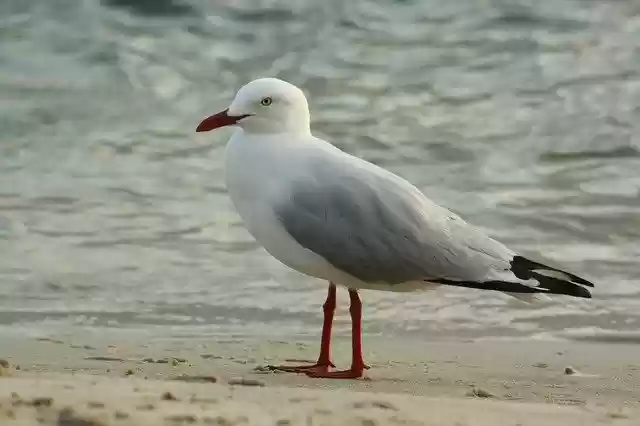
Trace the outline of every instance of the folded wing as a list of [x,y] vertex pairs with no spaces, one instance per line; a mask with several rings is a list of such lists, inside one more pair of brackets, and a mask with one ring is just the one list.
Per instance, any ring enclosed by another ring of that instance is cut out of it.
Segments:
[[591,297],[585,286],[594,286],[589,282],[574,275],[518,256],[500,243],[490,238],[448,210],[434,204],[412,185],[392,174],[362,161],[361,167],[343,167],[337,162],[320,160],[312,165],[315,169],[305,179],[294,184],[289,198],[276,207],[276,214],[284,228],[299,244],[319,255],[335,267],[364,282],[394,284],[420,280],[449,285],[514,293],[547,293],[564,294],[579,297]]

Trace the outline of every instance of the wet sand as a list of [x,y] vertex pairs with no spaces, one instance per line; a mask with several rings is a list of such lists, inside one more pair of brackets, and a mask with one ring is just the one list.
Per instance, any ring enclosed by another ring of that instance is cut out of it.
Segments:
[[[225,340],[211,341],[171,339],[140,343],[140,339],[109,341],[93,337],[49,336],[40,338],[2,338],[0,356],[10,367],[3,367],[0,379],[0,425],[136,425],[177,424],[248,425],[380,425],[393,424],[458,426],[483,425],[637,425],[640,418],[640,347],[632,345],[555,342],[489,342],[429,343],[366,337],[365,357],[371,368],[363,380],[353,381],[312,379],[302,375],[264,371],[261,366],[293,360],[314,360],[317,349],[315,342]],[[341,367],[349,363],[349,340],[335,339],[333,360]]]

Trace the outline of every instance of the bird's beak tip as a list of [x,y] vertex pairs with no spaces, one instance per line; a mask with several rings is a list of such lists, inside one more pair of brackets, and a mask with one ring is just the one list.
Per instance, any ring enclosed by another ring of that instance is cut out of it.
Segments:
[[213,130],[222,127],[234,124],[237,122],[237,118],[228,115],[228,109],[225,110],[210,116],[202,120],[196,128],[196,132],[205,132]]

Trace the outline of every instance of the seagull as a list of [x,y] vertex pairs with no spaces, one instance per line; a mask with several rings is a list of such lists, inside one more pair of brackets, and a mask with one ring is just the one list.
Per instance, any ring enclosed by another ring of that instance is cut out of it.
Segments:
[[[576,275],[526,258],[486,235],[454,213],[434,203],[408,181],[385,169],[345,152],[326,141],[311,135],[308,102],[302,90],[291,83],[275,78],[258,78],[241,87],[228,108],[201,121],[195,132],[204,132],[228,126],[237,126],[225,149],[225,184],[233,204],[248,231],[268,253],[285,265],[303,274],[328,281],[328,293],[323,306],[324,317],[319,358],[314,365],[270,366],[277,370],[301,373],[320,378],[358,379],[368,367],[362,357],[362,305],[358,291],[362,289],[401,292],[414,292],[449,286],[502,292],[529,302],[549,294],[591,298],[588,288],[595,285]],[[332,322],[336,305],[336,289],[338,285],[348,288],[352,329],[352,363],[348,370],[335,370],[330,351]]]

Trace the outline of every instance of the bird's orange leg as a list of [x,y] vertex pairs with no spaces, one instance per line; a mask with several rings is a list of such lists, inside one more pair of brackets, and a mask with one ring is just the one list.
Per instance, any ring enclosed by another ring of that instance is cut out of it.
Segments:
[[350,303],[350,311],[352,323],[352,361],[351,368],[347,370],[336,371],[320,370],[309,370],[305,372],[308,376],[318,378],[354,379],[362,377],[364,369],[370,368],[364,363],[362,353],[362,304],[357,291],[353,289],[349,289]]
[[269,366],[271,369],[280,371],[300,373],[324,373],[328,372],[329,367],[336,367],[331,361],[330,351],[331,341],[331,333],[334,314],[336,307],[336,287],[334,283],[329,283],[327,298],[323,306],[323,310],[324,316],[322,332],[320,354],[316,363],[310,365],[288,366],[283,365],[279,366]]

